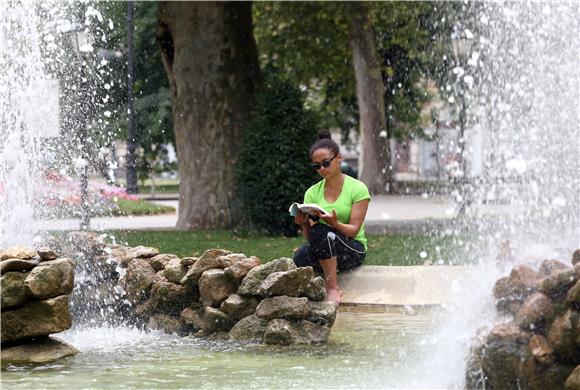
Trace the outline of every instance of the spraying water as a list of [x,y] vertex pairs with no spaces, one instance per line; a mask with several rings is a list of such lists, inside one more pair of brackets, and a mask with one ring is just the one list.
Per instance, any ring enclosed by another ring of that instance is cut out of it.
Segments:
[[464,63],[457,64],[455,81],[465,88],[468,154],[481,149],[481,169],[478,175],[470,179],[458,195],[465,208],[463,217],[456,229],[460,237],[469,237],[469,250],[460,255],[478,262],[468,280],[457,281],[453,300],[442,317],[440,330],[426,340],[434,352],[427,355],[417,369],[426,380],[414,381],[413,385],[425,387],[463,388],[469,347],[477,335],[477,330],[491,325],[497,319],[491,292],[495,281],[518,262],[536,266],[544,259],[555,258],[569,263],[572,252],[580,245],[580,6],[576,3],[484,3],[467,3],[455,32],[468,41],[470,49]]
[[[114,29],[113,23],[105,19],[91,3],[78,4],[49,1],[26,3],[18,1],[6,1],[0,8],[0,224],[0,247],[33,243],[38,231],[33,220],[40,217],[71,216],[51,206],[65,204],[79,204],[78,176],[86,177],[97,164],[99,147],[110,144],[113,134],[107,106],[110,102],[109,92],[113,83],[109,52],[102,48],[107,46],[106,30]],[[95,201],[88,199],[89,207],[95,207]]]

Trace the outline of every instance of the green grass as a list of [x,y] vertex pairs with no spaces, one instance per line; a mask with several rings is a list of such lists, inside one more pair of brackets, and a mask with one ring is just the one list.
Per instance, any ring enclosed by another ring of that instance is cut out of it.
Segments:
[[118,208],[114,210],[114,215],[149,215],[160,214],[164,213],[175,212],[175,208],[168,206],[156,204],[149,202],[141,200],[135,201],[132,200],[118,199],[116,203]]
[[[235,233],[227,231],[112,231],[117,243],[132,246],[140,245],[158,247],[162,253],[172,253],[181,257],[201,255],[208,248],[220,248],[247,255],[255,255],[265,262],[284,256],[292,257],[293,252],[305,242],[302,237],[295,238],[266,236],[253,233]],[[370,265],[422,265],[428,258],[434,263],[441,259],[446,265],[456,249],[451,238],[434,238],[424,235],[387,235],[383,236],[369,236],[369,247],[365,264]],[[426,252],[427,258],[421,258],[421,252]]]

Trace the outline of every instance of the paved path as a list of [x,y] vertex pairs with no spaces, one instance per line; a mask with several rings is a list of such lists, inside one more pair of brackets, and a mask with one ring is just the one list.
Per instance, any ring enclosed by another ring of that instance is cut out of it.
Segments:
[[[443,197],[432,197],[426,198],[419,196],[374,196],[370,204],[366,220],[367,232],[372,233],[405,232],[439,228],[443,225],[451,222],[456,214],[456,208],[452,199]],[[163,215],[96,218],[91,219],[91,230],[108,230],[121,229],[134,230],[171,229],[175,227],[177,220],[177,213],[172,213]],[[42,230],[50,229],[65,230],[77,229],[79,225],[79,219],[66,219],[62,220],[48,220],[36,221],[35,228]],[[178,208],[178,201],[173,199],[153,200],[154,202]],[[176,194],[168,194],[167,198],[175,198]]]

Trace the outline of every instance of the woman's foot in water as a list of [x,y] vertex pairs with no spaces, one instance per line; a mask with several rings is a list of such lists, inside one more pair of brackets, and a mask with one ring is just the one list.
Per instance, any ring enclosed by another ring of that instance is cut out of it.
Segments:
[[335,303],[337,307],[340,305],[343,292],[338,288],[327,288],[327,296],[326,300]]

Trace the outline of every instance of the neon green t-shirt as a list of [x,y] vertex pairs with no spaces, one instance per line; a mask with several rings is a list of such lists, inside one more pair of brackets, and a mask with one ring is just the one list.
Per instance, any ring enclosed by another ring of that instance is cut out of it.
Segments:
[[[331,203],[326,200],[324,195],[325,183],[325,179],[322,180],[310,187],[305,194],[303,203],[314,203],[320,206],[330,213],[335,210],[340,223],[348,224],[350,221],[351,213],[353,204],[371,198],[368,189],[364,183],[345,174],[345,179],[341,193],[335,202]],[[365,234],[365,226],[364,221],[354,239],[360,241],[367,250],[367,240]],[[321,224],[326,222],[320,220]]]

